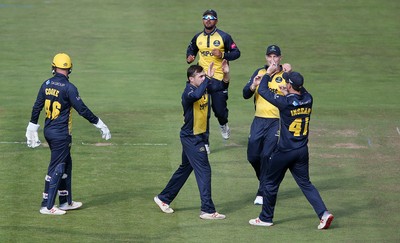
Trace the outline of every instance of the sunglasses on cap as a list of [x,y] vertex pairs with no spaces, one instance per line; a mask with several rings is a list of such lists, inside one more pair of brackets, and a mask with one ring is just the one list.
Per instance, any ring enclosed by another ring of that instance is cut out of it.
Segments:
[[211,15],[206,15],[201,18],[204,20],[217,20],[217,18]]

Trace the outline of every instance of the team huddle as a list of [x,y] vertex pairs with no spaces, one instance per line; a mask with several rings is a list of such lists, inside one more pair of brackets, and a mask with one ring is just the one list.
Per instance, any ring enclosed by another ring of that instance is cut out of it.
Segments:
[[[325,205],[318,191],[309,180],[309,170],[308,131],[313,102],[312,96],[304,87],[304,78],[300,73],[293,71],[290,63],[281,64],[281,48],[277,45],[268,45],[266,52],[266,65],[256,69],[243,89],[243,99],[254,99],[255,114],[250,129],[247,150],[247,158],[254,170],[259,183],[255,194],[254,205],[262,205],[262,209],[258,217],[249,220],[250,225],[261,226],[272,226],[278,190],[287,170],[291,172],[296,182],[313,208],[320,221],[318,229],[328,229],[334,218]],[[194,171],[201,199],[200,218],[206,220],[226,219],[225,215],[217,212],[211,194],[211,169],[208,156],[211,152],[211,146],[209,140],[209,121],[212,109],[219,123],[223,139],[229,139],[231,133],[228,123],[229,111],[227,105],[229,84],[231,80],[229,62],[238,59],[241,54],[238,47],[229,34],[217,28],[218,17],[215,10],[209,9],[202,14],[204,29],[192,38],[186,52],[186,63],[191,64],[187,70],[187,81],[181,98],[184,120],[180,133],[182,148],[182,162],[173,174],[164,189],[153,200],[164,213],[174,213],[170,205],[176,197],[190,175]],[[101,131],[102,137],[107,140],[111,138],[111,134],[107,126],[83,102],[76,87],[68,81],[72,68],[72,60],[66,53],[59,53],[52,59],[53,76],[44,82],[39,90],[26,133],[28,147],[35,148],[41,144],[38,135],[38,121],[41,110],[45,108],[44,136],[50,148],[51,158],[45,178],[43,197],[40,210],[40,214],[63,215],[66,211],[80,208],[83,203],[72,200],[72,161],[70,152],[72,140],[71,132],[72,126],[71,112],[72,108]],[[59,206],[54,205],[58,194]],[[198,64],[192,64],[198,56]]]

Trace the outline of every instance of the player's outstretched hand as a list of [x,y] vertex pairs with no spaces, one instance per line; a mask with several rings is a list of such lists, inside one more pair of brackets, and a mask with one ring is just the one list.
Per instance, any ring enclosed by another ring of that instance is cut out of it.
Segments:
[[226,83],[229,83],[230,79],[230,70],[228,62],[226,59],[223,59],[222,64],[223,77],[222,81]]
[[258,75],[254,77],[253,80],[252,84],[253,88],[252,90],[254,90],[256,86],[257,87],[260,83],[261,81],[263,76],[259,75]]
[[292,70],[291,64],[288,63],[284,63],[282,66],[283,72],[291,72]]
[[223,59],[222,64],[222,69],[223,73],[227,74],[228,72],[229,74],[230,70],[228,62],[226,59]]
[[93,124],[96,128],[100,129],[101,135],[102,133],[102,138],[106,140],[107,140],[111,139],[111,135],[110,131],[106,125],[107,124],[104,124],[102,120],[99,117],[99,120],[97,124]]
[[209,65],[209,67],[207,71],[207,76],[211,78],[214,76],[215,70],[214,66],[214,62],[211,62]]
[[29,122],[27,127],[26,134],[27,142],[27,146],[31,148],[35,148],[39,146],[40,146],[41,142],[38,137],[38,132],[37,132],[40,126],[40,125]]

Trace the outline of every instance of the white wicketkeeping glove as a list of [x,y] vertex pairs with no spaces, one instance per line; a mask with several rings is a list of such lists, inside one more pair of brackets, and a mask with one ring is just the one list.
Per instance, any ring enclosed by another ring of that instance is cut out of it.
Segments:
[[99,117],[99,120],[97,124],[93,124],[96,128],[100,129],[102,136],[103,139],[108,140],[111,138],[111,134],[110,131],[106,125],[107,124],[104,124],[102,120]]
[[38,137],[38,132],[37,132],[40,126],[40,125],[29,122],[26,132],[27,144],[28,147],[33,148],[38,147],[41,143],[41,142]]

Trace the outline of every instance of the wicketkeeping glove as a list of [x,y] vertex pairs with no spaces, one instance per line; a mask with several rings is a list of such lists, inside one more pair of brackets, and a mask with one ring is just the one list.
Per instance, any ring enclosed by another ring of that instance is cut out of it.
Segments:
[[102,136],[103,139],[108,140],[111,138],[111,134],[110,131],[106,125],[107,124],[104,124],[102,120],[99,117],[99,120],[97,124],[93,124],[96,128],[100,129]]
[[33,148],[38,147],[41,143],[41,142],[38,137],[38,132],[37,132],[40,126],[40,125],[29,122],[27,128],[26,132],[27,144],[28,147]]

